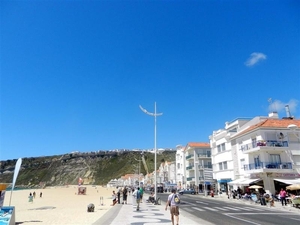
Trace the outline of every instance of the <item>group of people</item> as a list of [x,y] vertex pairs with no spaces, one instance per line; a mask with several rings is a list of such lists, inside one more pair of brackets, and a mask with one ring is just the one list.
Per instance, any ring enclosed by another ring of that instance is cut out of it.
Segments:
[[[34,198],[36,197],[36,193],[35,190],[32,194],[31,191],[28,197],[29,200],[28,201],[32,203]],[[40,199],[42,196],[42,192],[40,192]]]
[[121,201],[121,195],[122,193],[123,200],[122,204],[127,204],[127,197],[129,192],[130,194],[130,192],[126,186],[122,188],[120,188],[122,187],[118,188],[117,195],[114,190],[112,194],[112,206],[113,206],[118,203],[119,205]]
[[267,200],[270,204],[274,206],[274,200],[276,200],[281,202],[282,206],[286,206],[287,204],[287,199],[285,198],[289,197],[288,194],[284,188],[280,188],[282,189],[274,195],[273,194],[271,195],[265,192],[264,189],[260,189],[258,193],[256,193],[253,191],[249,191],[249,190],[244,193],[242,193],[242,191],[239,187],[237,188],[239,189],[230,191],[228,195],[228,197],[229,199],[231,195],[233,198],[244,199],[250,199],[254,198],[251,196],[254,194],[256,194],[257,198],[259,198],[262,205],[266,205],[265,201]]
[[[165,209],[166,210],[167,210],[169,206],[170,210],[172,225],[176,225],[174,223],[175,221],[177,225],[179,224],[179,205],[178,200],[176,203],[175,199],[180,200],[178,194],[177,196],[176,191],[177,190],[173,189],[171,194],[168,197]],[[119,188],[117,194],[114,190],[112,196],[113,205],[118,204],[116,203],[120,204],[121,193],[123,196],[123,200],[122,204],[127,204],[128,187],[125,187],[122,189]],[[144,191],[143,187],[137,187],[136,189],[132,188],[132,196],[134,197],[137,204],[137,209],[135,210],[139,211],[140,209],[140,203],[142,203],[143,199]],[[153,192],[152,192],[147,201],[148,202],[154,203],[155,199]]]

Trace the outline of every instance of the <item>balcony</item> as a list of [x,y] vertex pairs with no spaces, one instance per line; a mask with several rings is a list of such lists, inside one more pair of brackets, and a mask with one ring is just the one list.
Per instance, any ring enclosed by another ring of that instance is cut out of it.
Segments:
[[[274,172],[278,171],[279,170],[281,172],[291,172],[288,170],[292,170],[293,169],[292,164],[293,163],[287,162],[276,163],[272,162],[259,162],[261,163],[256,163],[248,164],[244,165],[244,168],[245,172],[249,172],[250,171],[255,172],[252,170],[259,170],[256,172]],[[274,171],[275,169],[276,171]]]
[[190,170],[194,169],[194,166],[192,165],[189,166],[188,167],[187,165],[186,170]]
[[198,158],[210,158],[211,156],[211,154],[198,154]]
[[204,166],[202,165],[198,165],[198,169],[212,169],[212,165],[210,164],[204,164]]
[[187,181],[193,181],[195,178],[196,177],[187,177]]
[[266,141],[252,142],[252,143],[240,146],[240,149],[243,153],[248,154],[246,153],[251,153],[259,151],[266,151],[279,152],[284,151],[288,149],[288,142],[286,141],[282,141],[268,140]]

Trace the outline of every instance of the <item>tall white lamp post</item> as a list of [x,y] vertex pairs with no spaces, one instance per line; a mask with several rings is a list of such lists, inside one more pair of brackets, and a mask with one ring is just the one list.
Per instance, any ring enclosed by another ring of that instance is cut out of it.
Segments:
[[[293,133],[299,140],[300,142],[300,137],[296,132],[296,131],[299,127],[298,126],[294,124],[291,124],[286,127],[291,130]],[[299,165],[295,165],[293,162],[294,165],[295,168],[298,173],[300,174],[300,169]],[[290,157],[292,157],[291,154],[290,152]],[[292,163],[293,161],[292,159]]]
[[157,170],[156,172],[157,164],[157,155],[156,138],[156,117],[159,116],[160,116],[164,113],[157,113],[156,110],[156,103],[155,101],[154,108],[154,113],[151,113],[149,112],[140,105],[139,106],[142,111],[148,115],[153,116],[154,116],[154,149],[155,157],[154,168],[155,166],[154,171],[155,172],[154,183],[155,183],[154,187],[155,191],[154,189],[155,198],[157,199]]

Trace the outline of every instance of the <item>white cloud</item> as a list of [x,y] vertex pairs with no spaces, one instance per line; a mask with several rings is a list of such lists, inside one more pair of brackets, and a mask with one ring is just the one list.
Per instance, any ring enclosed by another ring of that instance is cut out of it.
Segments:
[[296,111],[299,101],[294,99],[292,99],[288,101],[290,102],[285,103],[279,100],[276,100],[272,102],[272,100],[269,101],[271,101],[269,107],[269,111],[272,112],[278,112],[285,111],[285,106],[288,105],[290,110],[291,115],[293,116],[293,115]]
[[257,52],[254,52],[254,54],[253,52],[245,63],[245,65],[249,67],[253,66],[259,62],[265,60],[266,60],[267,56],[265,54]]

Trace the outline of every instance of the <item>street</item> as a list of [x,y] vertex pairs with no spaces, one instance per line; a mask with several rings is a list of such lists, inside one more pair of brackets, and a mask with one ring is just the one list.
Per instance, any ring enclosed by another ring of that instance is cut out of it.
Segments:
[[[286,210],[281,209],[282,206],[277,203],[277,206],[270,208],[266,206],[262,206],[257,204],[252,204],[243,202],[243,200],[229,201],[231,200],[220,200],[216,198],[213,199],[209,197],[205,198],[198,195],[180,195],[181,201],[180,206],[180,210],[187,212],[191,214],[195,217],[201,219],[201,223],[199,219],[199,224],[203,224],[203,220],[204,220],[211,224],[225,224],[236,225],[245,224],[266,225],[283,224],[296,225],[300,224],[300,210],[296,212],[290,212]],[[162,204],[164,204],[167,199],[168,194],[159,194],[158,196],[163,200]]]

